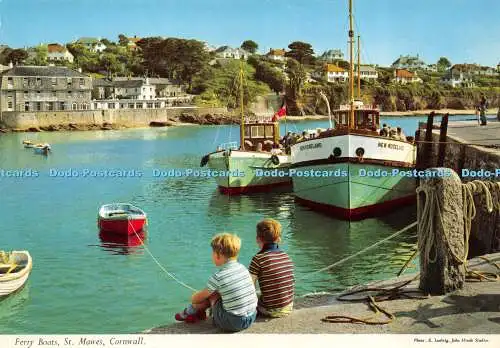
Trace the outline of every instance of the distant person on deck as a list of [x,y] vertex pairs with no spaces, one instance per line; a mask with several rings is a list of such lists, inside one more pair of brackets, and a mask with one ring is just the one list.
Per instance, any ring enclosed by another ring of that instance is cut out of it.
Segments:
[[485,96],[483,95],[481,98],[480,105],[479,103],[478,109],[480,116],[481,121],[481,125],[487,125],[486,113],[488,105],[488,103]]
[[500,121],[500,106],[497,113],[497,120]]
[[397,127],[397,137],[401,140],[406,140],[406,137],[401,127]]
[[271,317],[282,317],[291,313],[293,308],[294,290],[294,282],[293,263],[287,254],[279,248],[278,244],[281,240],[281,226],[278,221],[271,219],[264,219],[256,225],[256,242],[261,250],[252,258],[249,268],[250,273],[254,283],[258,282],[261,292],[258,302],[257,310],[259,315]]
[[225,331],[237,332],[246,329],[254,322],[256,317],[257,297],[252,278],[246,268],[241,264],[237,260],[241,245],[241,240],[235,235],[227,233],[221,233],[213,237],[211,242],[213,263],[220,269],[208,279],[206,288],[192,295],[192,303],[183,311],[174,315],[177,321],[195,322],[206,319],[206,309],[211,307],[214,325]]
[[383,124],[383,126],[381,130],[380,131],[380,135],[383,136],[388,136],[389,134],[389,132],[386,124]]

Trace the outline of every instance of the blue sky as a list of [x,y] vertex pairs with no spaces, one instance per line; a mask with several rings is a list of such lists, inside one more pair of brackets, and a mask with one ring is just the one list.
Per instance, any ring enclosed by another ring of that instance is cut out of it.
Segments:
[[[272,48],[286,48],[290,42],[298,40],[311,43],[316,53],[322,53],[325,49],[339,48],[347,54],[347,0],[0,0],[0,44],[7,44],[12,47],[21,47],[53,42],[70,42],[82,36],[98,36],[116,40],[119,33],[129,36],[157,36],[195,38],[217,46],[223,45],[238,46],[247,38],[257,42],[262,53]],[[500,61],[500,0],[354,0],[355,24],[361,36],[363,61],[370,64],[390,65],[399,55],[418,54],[428,64],[435,63],[440,56],[446,56],[454,63],[478,63],[484,65],[496,66]]]

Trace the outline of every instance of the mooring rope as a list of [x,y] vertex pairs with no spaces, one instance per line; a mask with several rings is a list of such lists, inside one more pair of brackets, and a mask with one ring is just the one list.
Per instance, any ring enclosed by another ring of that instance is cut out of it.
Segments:
[[310,276],[311,275],[328,270],[341,264],[367,251],[372,249],[385,242],[403,233],[413,227],[417,225],[417,220],[402,229],[372,245],[357,252],[330,265],[313,272],[309,272],[307,275],[297,280],[301,280]]
[[131,226],[136,236],[141,242],[142,245],[147,252],[155,262],[163,271],[166,274],[179,284],[183,286],[188,289],[196,292],[197,290],[188,285],[180,280],[171,273],[166,270],[164,266],[162,266],[160,262],[156,259],[149,249],[145,244],[141,237],[138,235],[132,223],[128,220],[129,225]]

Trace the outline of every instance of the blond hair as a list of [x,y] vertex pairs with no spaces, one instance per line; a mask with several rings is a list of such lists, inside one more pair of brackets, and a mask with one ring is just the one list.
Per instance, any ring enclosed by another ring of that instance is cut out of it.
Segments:
[[212,250],[218,254],[227,258],[233,258],[238,256],[241,246],[241,239],[234,234],[226,233],[221,233],[216,235],[212,238],[211,243]]
[[268,218],[263,220],[257,224],[256,229],[257,236],[262,242],[269,243],[275,243],[281,241],[281,224],[277,221],[273,219]]

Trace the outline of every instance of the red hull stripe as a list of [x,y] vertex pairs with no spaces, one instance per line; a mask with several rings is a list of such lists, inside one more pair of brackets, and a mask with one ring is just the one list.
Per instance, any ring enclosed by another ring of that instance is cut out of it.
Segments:
[[219,191],[224,194],[232,195],[245,194],[261,192],[270,192],[273,188],[291,186],[291,179],[290,181],[280,182],[271,184],[263,185],[256,185],[240,187],[227,187],[219,186]]
[[142,231],[146,223],[146,219],[122,220],[113,220],[99,219],[99,227],[102,232],[111,232],[119,234],[128,235],[135,235],[134,231],[138,232]]
[[311,201],[297,197],[295,198],[298,202],[315,210],[326,213],[335,217],[341,218],[341,219],[354,221],[363,219],[368,217],[372,217],[386,214],[391,212],[395,208],[416,203],[416,194],[372,205],[352,209],[348,209]]

